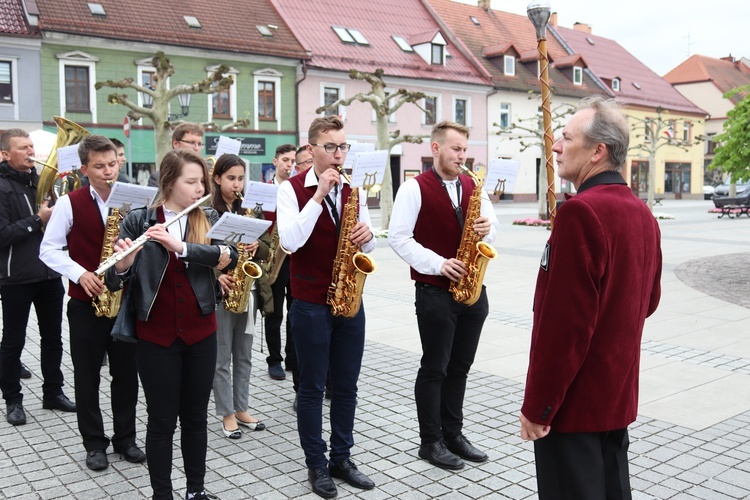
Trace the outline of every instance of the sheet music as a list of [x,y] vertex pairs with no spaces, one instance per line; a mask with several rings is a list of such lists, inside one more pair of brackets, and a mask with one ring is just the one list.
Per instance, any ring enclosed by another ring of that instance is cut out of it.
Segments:
[[388,157],[388,150],[379,150],[370,152],[361,152],[356,154],[351,179],[351,187],[359,187],[377,185],[382,185],[383,179]]
[[217,145],[216,151],[214,155],[217,159],[222,155],[226,153],[235,155],[239,155],[240,149],[242,144],[241,140],[234,139],[226,136],[220,136]]
[[158,188],[120,182],[115,182],[108,198],[105,204],[106,207],[127,210],[150,205],[158,192]]
[[58,175],[80,168],[81,164],[78,154],[78,144],[57,149],[58,159]]
[[258,239],[271,225],[271,221],[248,217],[228,212],[225,212],[214,226],[207,232],[207,237],[212,239],[223,240],[231,242],[252,243]]
[[254,209],[258,203],[262,205],[262,210],[270,212],[276,210],[276,202],[278,189],[279,185],[258,182],[254,181],[248,181],[246,186],[244,199],[242,205],[243,208]]
[[347,155],[344,163],[343,168],[350,171],[353,167],[354,163],[357,153],[372,152],[375,150],[375,144],[371,143],[355,142],[350,142],[351,147]]
[[520,169],[520,161],[516,160],[500,159],[492,159],[485,178],[484,190],[491,192],[495,190],[499,180],[505,180],[505,193],[513,193],[514,186]]

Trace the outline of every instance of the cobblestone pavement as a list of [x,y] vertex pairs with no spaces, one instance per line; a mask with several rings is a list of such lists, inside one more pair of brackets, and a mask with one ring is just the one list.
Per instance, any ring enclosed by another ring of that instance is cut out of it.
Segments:
[[[353,459],[378,485],[366,493],[337,481],[340,498],[382,499],[467,498],[537,498],[532,447],[520,439],[517,417],[523,394],[523,378],[497,375],[492,368],[477,369],[470,373],[465,408],[465,434],[491,457],[485,464],[468,464],[461,472],[439,470],[417,458],[418,434],[412,387],[419,362],[418,341],[400,345],[405,336],[417,337],[413,327],[406,332],[383,326],[383,310],[405,315],[404,321],[413,321],[413,299],[407,273],[399,271],[400,280],[368,278],[365,299],[368,315],[368,334],[360,384]],[[51,499],[149,498],[151,492],[146,465],[129,464],[110,452],[110,468],[99,473],[85,468],[84,455],[74,415],[41,409],[38,333],[32,314],[23,360],[31,369],[34,377],[23,382],[28,424],[16,428],[0,420],[0,498]],[[631,480],[635,499],[750,498],[750,411],[741,410],[722,420],[700,428],[673,424],[668,415],[660,418],[641,416],[630,428]],[[271,381],[265,370],[265,357],[256,334],[251,392],[252,413],[269,425],[266,431],[247,433],[237,442],[222,437],[220,418],[210,414],[207,489],[222,500],[312,498],[297,437],[291,377],[284,381]],[[492,264],[510,296],[493,297],[480,351],[492,351],[495,332],[520,331],[525,343],[531,324],[530,295],[513,291],[516,286],[533,287],[535,274],[527,275],[526,260],[535,269],[546,235],[537,228],[506,228],[514,214],[534,214],[532,205],[497,208],[507,238],[498,245],[502,258]],[[688,347],[678,337],[644,338],[643,350],[653,364],[670,363],[693,365],[738,377],[747,377],[750,356],[738,349],[732,355],[708,345]],[[667,258],[667,247],[681,248],[702,243],[680,241],[686,229],[703,224],[702,210],[686,204],[675,224],[664,224],[665,256],[665,281],[676,272],[687,284],[695,274],[687,256],[701,253],[693,251]],[[173,478],[177,498],[184,494],[184,475],[176,436]],[[654,331],[679,328],[680,322],[668,314],[679,306],[667,303]],[[103,367],[101,397],[106,422],[112,423],[108,395],[109,376]],[[375,256],[383,270],[396,265],[397,259],[383,244]],[[63,369],[69,385],[73,379],[65,323]],[[142,396],[138,409],[138,440],[142,446],[145,436],[146,414]],[[748,387],[736,387],[732,397],[750,402]],[[694,401],[694,412],[703,412],[700,401]],[[697,263],[694,269],[705,270],[709,265]],[[387,335],[398,330],[397,340]],[[726,258],[719,267],[726,271]],[[686,314],[692,320],[697,310]],[[500,281],[490,287],[501,288]],[[65,390],[72,397],[70,385]]]
[[750,253],[734,253],[718,257],[706,257],[685,262],[675,269],[675,273],[678,278],[690,286],[708,295],[745,307],[750,308],[750,269]]

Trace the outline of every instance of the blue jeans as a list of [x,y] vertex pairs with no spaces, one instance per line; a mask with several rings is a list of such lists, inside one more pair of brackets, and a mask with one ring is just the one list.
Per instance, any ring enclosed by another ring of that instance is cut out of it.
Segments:
[[0,289],[2,299],[3,321],[2,341],[0,345],[0,388],[7,404],[22,403],[23,399],[20,382],[21,356],[25,343],[30,308],[33,303],[36,312],[41,342],[41,365],[43,380],[43,397],[53,398],[63,393],[63,375],[60,368],[63,350],[61,335],[62,327],[62,310],[64,295],[64,289],[61,278],[32,283],[15,285],[3,285]]
[[297,413],[300,442],[306,457],[307,468],[325,467],[328,463],[325,454],[328,448],[322,438],[322,409],[327,373],[330,368],[331,388],[330,421],[331,426],[330,461],[337,463],[348,458],[353,444],[353,429],[357,398],[357,384],[363,355],[365,334],[365,315],[363,306],[354,318],[334,317],[329,306],[294,300],[289,314],[300,376]]

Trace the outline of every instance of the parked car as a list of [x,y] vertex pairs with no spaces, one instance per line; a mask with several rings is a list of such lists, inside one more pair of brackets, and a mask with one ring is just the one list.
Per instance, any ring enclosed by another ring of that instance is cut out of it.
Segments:
[[713,197],[715,193],[715,187],[709,184],[704,184],[703,187],[704,200],[711,200]]
[[736,198],[729,198],[729,188],[732,180],[728,177],[725,182],[715,187],[713,199],[715,207],[719,208],[725,205],[732,205],[736,204],[741,205],[746,205],[750,204],[750,181],[736,184]]

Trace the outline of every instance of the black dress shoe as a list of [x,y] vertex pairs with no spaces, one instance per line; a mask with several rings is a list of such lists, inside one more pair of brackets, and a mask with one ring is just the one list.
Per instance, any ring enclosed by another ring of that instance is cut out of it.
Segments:
[[120,457],[131,463],[142,463],[147,459],[146,455],[136,444],[131,442],[126,445],[120,450],[115,449],[116,453],[120,452]]
[[59,410],[65,412],[76,412],[76,405],[71,401],[63,394],[50,398],[44,398],[42,408],[45,409],[50,409]]
[[458,470],[464,468],[464,462],[457,456],[447,449],[444,441],[441,440],[434,443],[424,444],[421,445],[418,453],[419,457],[424,459],[433,465],[444,469],[453,470]]
[[323,498],[333,498],[337,496],[337,489],[326,467],[320,467],[320,468],[308,470],[308,479],[312,487],[314,493]]
[[87,453],[86,461],[86,465],[89,469],[97,471],[106,469],[109,465],[106,453],[104,450],[92,450]]
[[465,436],[460,435],[453,438],[449,438],[445,439],[447,448],[452,452],[465,460],[481,463],[487,461],[488,457],[485,453],[479,450],[471,444]]
[[17,403],[13,404],[7,404],[7,412],[6,416],[8,423],[14,426],[17,426],[26,424],[26,417],[24,409],[21,403]]
[[22,363],[21,362],[20,377],[22,379],[30,379],[32,375],[29,369]]
[[375,483],[364,474],[358,470],[356,466],[349,458],[336,464],[332,462],[329,465],[329,469],[331,477],[342,479],[352,486],[358,488],[367,490],[374,489]]

